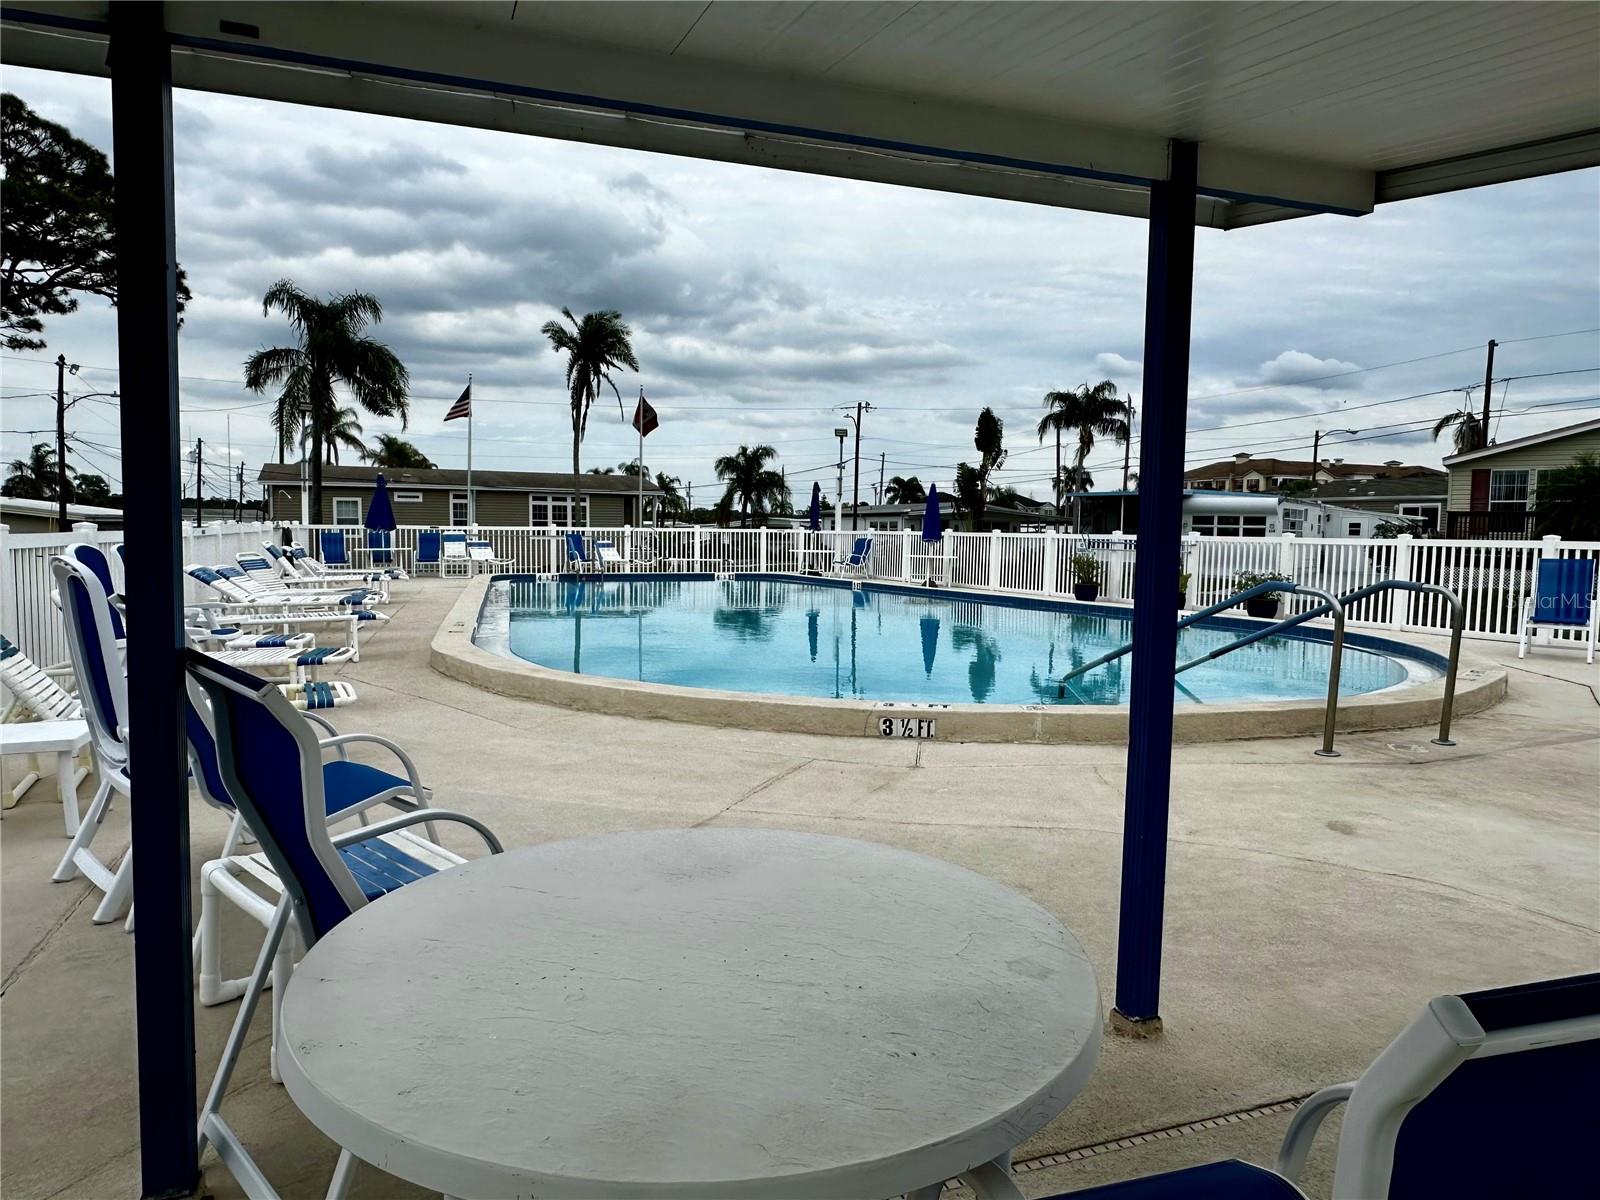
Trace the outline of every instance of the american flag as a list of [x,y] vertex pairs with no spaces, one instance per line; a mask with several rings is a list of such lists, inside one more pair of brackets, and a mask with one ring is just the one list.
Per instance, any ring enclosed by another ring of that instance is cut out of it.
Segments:
[[443,419],[447,421],[460,418],[468,418],[471,414],[471,385],[470,382]]

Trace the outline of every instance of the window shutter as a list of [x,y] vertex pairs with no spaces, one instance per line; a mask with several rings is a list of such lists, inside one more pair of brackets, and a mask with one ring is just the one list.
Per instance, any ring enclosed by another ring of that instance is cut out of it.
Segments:
[[1471,473],[1470,490],[1470,510],[1474,512],[1489,511],[1489,496],[1491,471],[1487,469],[1473,469]]

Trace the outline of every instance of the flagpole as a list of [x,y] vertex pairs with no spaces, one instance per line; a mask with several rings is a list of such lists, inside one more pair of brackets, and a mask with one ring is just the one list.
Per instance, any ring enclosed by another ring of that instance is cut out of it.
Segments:
[[[476,527],[475,512],[475,498],[472,481],[472,469],[473,424],[474,420],[473,409],[469,400],[468,418],[469,422],[468,435],[467,460],[468,520],[469,527],[475,531]],[[472,375],[469,371],[467,390],[470,394]]]
[[643,486],[644,466],[642,454],[644,436],[643,427],[644,423],[643,414],[644,392],[641,384],[639,395],[639,404],[636,410],[636,418],[635,422],[638,430],[638,457],[637,461],[638,495],[636,512],[637,516],[637,523],[642,530],[644,526],[643,495]]

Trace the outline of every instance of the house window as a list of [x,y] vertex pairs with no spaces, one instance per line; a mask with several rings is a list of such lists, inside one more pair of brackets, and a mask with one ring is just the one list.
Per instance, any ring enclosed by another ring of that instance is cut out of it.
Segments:
[[561,528],[582,528],[588,526],[588,497],[547,494],[530,494],[530,524],[534,526],[553,526]]
[[360,526],[362,522],[361,501],[356,497],[336,497],[332,500],[333,522],[335,526]]
[[1439,529],[1440,509],[1439,504],[1402,504],[1397,507],[1397,514],[1430,532],[1435,532]]
[[391,493],[393,503],[421,503],[423,498],[422,492],[418,491],[395,491]]
[[1288,533],[1299,534],[1303,533],[1305,524],[1307,510],[1303,508],[1286,506],[1283,511],[1283,530]]
[[452,492],[450,496],[450,523],[454,526],[464,526],[470,523],[470,509],[468,493],[463,492]]
[[1526,511],[1529,499],[1530,472],[1526,470],[1493,470],[1490,475],[1489,504],[1490,511]]
[[1261,489],[1261,480],[1258,478],[1251,478],[1245,481],[1245,490],[1249,492],[1259,492]]
[[1354,520],[1347,523],[1347,536],[1353,538],[1358,538],[1362,536],[1362,523],[1358,520]]
[[1194,534],[1206,536],[1266,537],[1266,516],[1242,516],[1235,514],[1208,515],[1195,516],[1191,523],[1191,529]]

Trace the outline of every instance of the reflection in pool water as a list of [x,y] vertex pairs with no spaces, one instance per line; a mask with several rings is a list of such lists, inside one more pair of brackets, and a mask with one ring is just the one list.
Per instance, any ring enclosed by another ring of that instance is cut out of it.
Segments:
[[[647,581],[509,581],[496,583],[492,608],[505,617],[499,632],[480,626],[479,644],[546,666],[585,674],[724,690],[807,696],[942,703],[1055,704],[1126,704],[1131,656],[1073,679],[1064,698],[1058,696],[1060,676],[1128,640],[1130,620],[1117,615],[993,604],[944,592],[905,594],[784,581],[723,581],[655,579]],[[1327,642],[1275,636],[1181,675],[1176,692],[1180,702],[1321,698],[1325,692],[1329,654]],[[1379,653],[1346,647],[1340,693],[1351,696],[1401,683],[1408,673],[1400,661]],[[1203,626],[1182,633],[1179,659],[1189,659],[1237,638],[1235,630]]]

